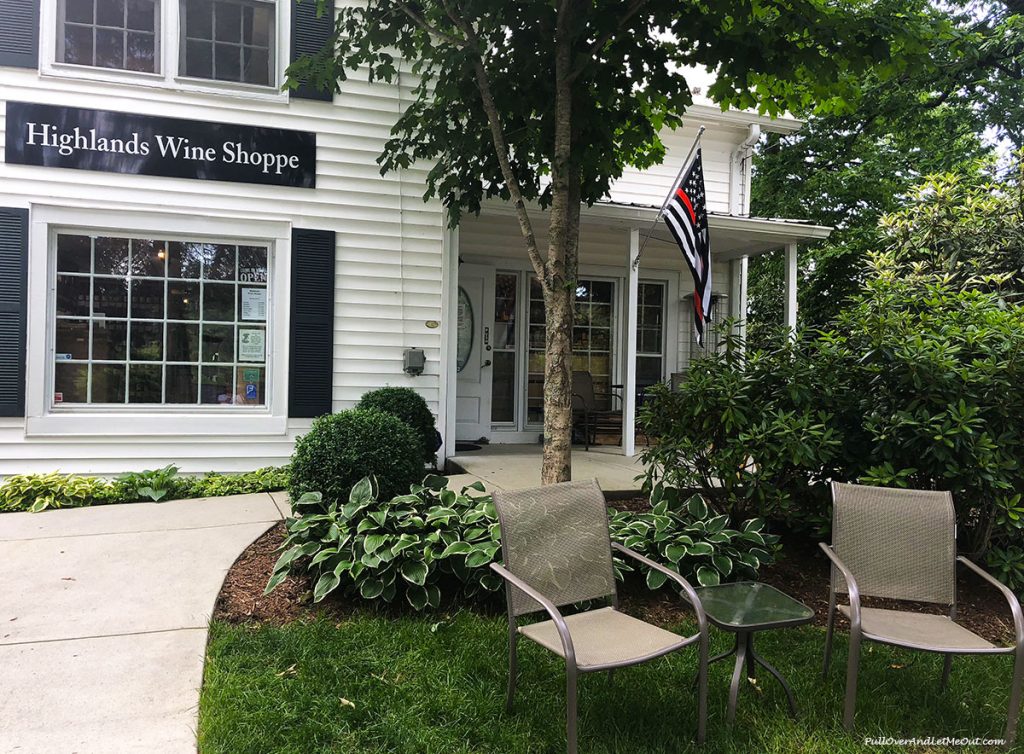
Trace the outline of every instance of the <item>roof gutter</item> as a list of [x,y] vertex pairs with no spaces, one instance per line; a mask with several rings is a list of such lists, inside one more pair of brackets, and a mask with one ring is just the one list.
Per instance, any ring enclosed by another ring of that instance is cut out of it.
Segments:
[[748,134],[745,140],[732,152],[730,162],[730,174],[732,185],[730,193],[730,213],[737,215],[749,215],[750,198],[749,194],[750,172],[749,158],[762,133],[760,124],[753,123],[748,126]]

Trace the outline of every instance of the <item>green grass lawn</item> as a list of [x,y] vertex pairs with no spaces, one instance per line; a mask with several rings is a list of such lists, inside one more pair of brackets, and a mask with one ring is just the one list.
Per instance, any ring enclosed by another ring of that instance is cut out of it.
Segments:
[[[448,617],[387,617],[363,611],[338,623],[324,618],[277,627],[213,624],[200,709],[200,749],[203,754],[356,754],[360,752],[506,754],[564,751],[564,680],[562,660],[526,640],[520,641],[520,684],[514,713],[505,714],[506,651],[504,619],[465,612]],[[948,691],[938,691],[941,658],[866,643],[862,663],[856,737],[847,736],[840,724],[846,654],[844,636],[838,637],[834,667],[827,682],[819,676],[824,632],[808,627],[760,634],[757,647],[792,682],[801,711],[796,721],[788,717],[783,693],[770,678],[742,687],[736,724],[731,730],[724,721],[731,661],[710,667],[708,740],[701,752],[880,752],[908,750],[898,746],[865,746],[863,737],[1002,737],[1011,668],[1010,657],[958,658]],[[696,668],[696,651],[684,651],[644,665],[619,671],[610,684],[605,674],[583,675],[580,684],[580,752],[638,754],[694,751],[695,695],[688,682]],[[731,638],[713,629],[713,652],[726,648]]]

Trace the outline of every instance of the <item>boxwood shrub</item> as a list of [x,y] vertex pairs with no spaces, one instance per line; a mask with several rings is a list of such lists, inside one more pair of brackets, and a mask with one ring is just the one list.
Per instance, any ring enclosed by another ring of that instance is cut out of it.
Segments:
[[423,478],[424,468],[421,441],[410,426],[394,415],[373,409],[351,409],[334,414],[321,416],[313,421],[310,431],[297,440],[292,460],[288,491],[292,499],[299,500],[305,492],[320,492],[326,503],[347,499],[352,488],[363,477],[373,474],[379,482],[380,494],[388,499],[408,491],[410,486]]
[[362,409],[375,409],[396,416],[410,426],[421,440],[424,461],[432,464],[435,458],[436,432],[435,420],[425,400],[411,388],[399,387],[384,387],[365,393],[356,406]]

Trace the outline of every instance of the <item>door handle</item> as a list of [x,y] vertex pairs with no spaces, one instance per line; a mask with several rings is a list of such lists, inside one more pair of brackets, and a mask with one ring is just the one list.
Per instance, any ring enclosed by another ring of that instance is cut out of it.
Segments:
[[488,367],[492,365],[492,360],[488,359],[483,362],[482,367]]

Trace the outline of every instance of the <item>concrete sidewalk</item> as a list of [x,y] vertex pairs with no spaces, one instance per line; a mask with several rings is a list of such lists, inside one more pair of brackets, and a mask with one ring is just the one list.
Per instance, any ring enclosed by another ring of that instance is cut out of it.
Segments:
[[256,494],[228,497],[0,515],[0,754],[195,754],[199,695],[209,620],[224,577],[238,555],[288,511],[285,495]]

